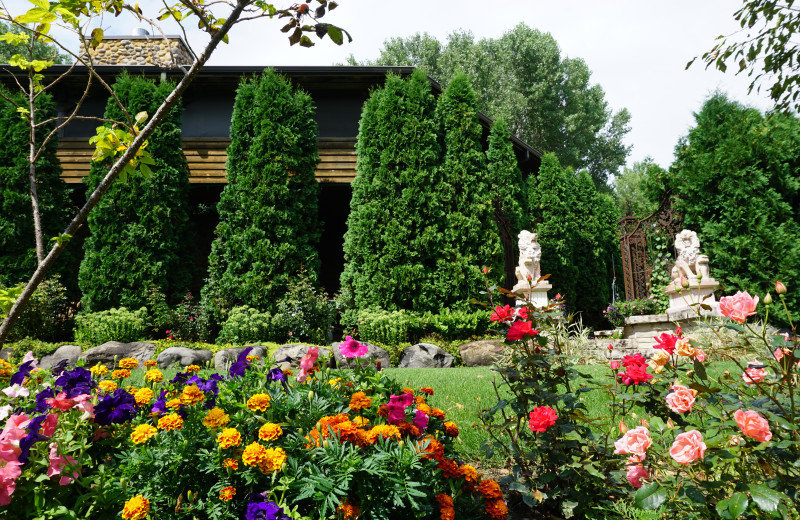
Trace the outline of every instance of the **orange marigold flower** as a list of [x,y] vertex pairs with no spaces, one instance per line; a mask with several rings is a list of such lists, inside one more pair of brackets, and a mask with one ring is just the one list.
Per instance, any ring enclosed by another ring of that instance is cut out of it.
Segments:
[[141,520],[149,513],[150,507],[149,501],[142,495],[138,495],[125,502],[121,517],[126,520]]
[[384,404],[382,406],[381,404],[377,412],[377,415],[381,417],[388,417],[388,406]]
[[414,390],[412,388],[406,387],[402,389],[400,393],[402,394],[411,393],[412,395],[414,394]]
[[364,417],[358,416],[359,417],[355,417],[352,421],[356,426],[363,428],[369,425],[370,421],[369,419]]
[[423,457],[430,459],[439,460],[443,458],[444,454],[444,447],[441,442],[429,435],[427,435],[416,443],[415,447],[418,452],[422,452],[424,453]]
[[154,369],[146,370],[145,376],[145,380],[149,382],[161,382],[163,379],[163,373],[158,369]]
[[0,377],[7,377],[11,376],[14,372],[14,367],[7,361],[3,359],[0,359]]
[[185,371],[189,373],[198,373],[201,369],[201,367],[193,364],[186,367]]
[[420,433],[418,428],[414,425],[406,421],[399,422],[397,425],[400,430],[401,434],[413,437],[418,437]]
[[246,355],[246,360],[251,363],[254,363],[260,360],[260,357],[256,355],[248,355],[247,357]]
[[261,472],[265,474],[268,474],[280,471],[287,458],[286,452],[280,447],[268,448],[264,451],[264,458],[258,465]]
[[454,520],[455,516],[454,509],[454,502],[452,497],[448,495],[444,494],[440,494],[436,496],[437,503],[438,501],[440,508],[440,518],[443,520]]
[[282,372],[286,377],[290,377],[294,375],[294,373],[292,370],[288,369],[284,369]]
[[133,394],[136,401],[137,406],[142,406],[151,402],[154,397],[154,392],[149,388],[145,387],[139,389]]
[[249,398],[247,402],[247,407],[252,411],[259,411],[264,412],[270,407],[271,403],[271,399],[269,395],[262,393],[258,393]]
[[417,405],[426,403],[426,396],[424,395],[417,395],[415,398],[415,404],[417,404]]
[[325,416],[318,420],[317,425],[318,429],[322,432],[323,437],[329,436],[329,431],[328,426],[332,427],[336,425],[350,420],[348,414],[339,414],[332,416]]
[[102,377],[108,374],[109,370],[106,366],[98,363],[94,366],[90,368],[90,373],[91,371],[92,375],[98,377]]
[[114,379],[126,379],[130,377],[131,373],[132,372],[128,369],[117,369],[112,372],[112,376],[110,376]]
[[470,484],[476,484],[478,479],[478,475],[476,469],[472,466],[468,464],[465,464],[459,467],[459,472],[466,482]]
[[219,495],[219,499],[223,501],[230,501],[236,494],[236,489],[232,486],[227,486],[222,488]]
[[182,392],[180,399],[181,403],[187,405],[193,405],[201,402],[205,400],[205,394],[195,385],[191,385],[185,387]]
[[477,489],[478,493],[482,495],[486,500],[493,499],[502,499],[502,492],[499,485],[496,481],[491,479],[486,479],[488,480],[483,480],[478,484]]
[[157,433],[157,429],[151,425],[147,424],[142,424],[137,426],[134,430],[131,435],[131,440],[136,444],[140,444],[145,442],[151,438]]
[[210,429],[214,429],[218,428],[223,427],[229,423],[230,419],[223,409],[216,407],[208,411],[203,421],[204,426]]
[[242,454],[242,460],[245,465],[250,466],[259,466],[266,460],[267,454],[266,455],[267,449],[255,441],[247,446]]
[[238,461],[234,459],[230,458],[225,458],[222,464],[223,468],[230,468],[234,470],[234,471],[238,469]]
[[137,359],[130,357],[132,358],[123,358],[118,361],[119,368],[124,369],[132,369],[138,367],[139,363]]
[[148,361],[144,361],[144,366],[147,368],[153,368],[157,366],[157,361],[153,360],[146,360]]
[[266,423],[261,426],[258,433],[258,437],[262,440],[269,441],[276,440],[282,435],[283,431],[281,427],[277,424],[271,423]]
[[338,506],[337,510],[338,512],[344,520],[356,519],[360,514],[360,508],[358,504],[355,499],[351,499],[349,496],[345,501]]
[[420,390],[420,392],[424,393],[430,396],[434,395],[434,390],[430,387],[422,387]]
[[320,447],[320,432],[316,429],[311,429],[305,439],[309,442],[304,446],[307,448]]
[[180,408],[181,404],[181,400],[177,398],[175,398],[168,400],[165,404],[166,407],[169,408],[176,410]]
[[217,438],[217,443],[223,448],[228,448],[240,445],[242,440],[240,432],[234,428],[224,428]]
[[445,433],[449,436],[453,437],[457,437],[459,434],[459,430],[457,426],[454,422],[449,421],[444,423]]
[[457,463],[450,459],[442,457],[438,462],[437,467],[442,471],[444,476],[448,478],[454,478],[452,479],[461,478],[460,469]]
[[431,412],[431,416],[441,420],[445,420],[445,412],[440,409],[436,408],[432,408]]
[[373,399],[366,396],[365,392],[357,392],[351,395],[351,399],[349,404],[349,408],[355,411],[368,408],[371,406]]
[[393,438],[396,440],[400,440],[401,433],[397,426],[391,425],[376,425],[367,432],[367,439],[370,444],[375,442],[379,436],[385,439]]
[[170,431],[175,430],[179,430],[183,427],[184,421],[182,417],[175,413],[171,413],[173,414],[166,415],[160,418],[157,425],[159,429]]
[[114,392],[118,387],[117,383],[113,381],[104,380],[99,382],[98,386],[101,392],[108,393]]
[[432,415],[432,411],[431,409],[427,404],[423,403],[419,403],[417,406],[418,410],[419,410],[423,412],[427,415]]
[[489,516],[492,520],[505,520],[508,515],[508,510],[506,504],[502,498],[497,498],[499,499],[487,500],[486,505],[486,511]]

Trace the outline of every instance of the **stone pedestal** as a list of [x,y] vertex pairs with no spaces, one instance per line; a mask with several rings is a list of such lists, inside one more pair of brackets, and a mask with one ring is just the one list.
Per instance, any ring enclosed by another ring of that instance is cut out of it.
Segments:
[[[699,281],[694,277],[690,280],[688,288],[684,288],[674,282],[667,287],[663,292],[669,296],[669,307],[666,313],[670,320],[678,320],[693,316],[697,316],[698,311],[701,315],[720,316],[718,309],[719,305],[715,298],[714,292],[720,284],[714,278],[703,278]],[[701,309],[699,305],[691,305],[699,303],[710,306],[712,310]]]
[[546,281],[543,281],[531,288],[527,282],[520,282],[516,284],[512,290],[515,293],[521,294],[526,298],[517,300],[516,304],[517,308],[523,306],[528,299],[534,307],[541,308],[546,307],[549,303],[548,292],[552,287],[552,285]]

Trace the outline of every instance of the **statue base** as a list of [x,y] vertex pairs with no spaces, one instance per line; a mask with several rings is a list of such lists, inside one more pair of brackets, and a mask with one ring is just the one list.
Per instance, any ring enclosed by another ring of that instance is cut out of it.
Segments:
[[[720,316],[719,309],[719,304],[716,300],[714,292],[719,286],[718,282],[712,278],[704,278],[700,281],[693,277],[689,282],[689,288],[683,288],[674,281],[663,292],[669,296],[669,307],[666,312],[669,319],[683,319],[687,314],[716,316]],[[698,304],[708,305],[711,309],[702,309]]]
[[549,303],[548,292],[553,286],[545,280],[532,287],[526,282],[519,281],[512,290],[512,292],[523,295],[524,298],[516,300],[516,306],[519,307],[523,306],[529,300],[534,307],[539,308],[545,308]]

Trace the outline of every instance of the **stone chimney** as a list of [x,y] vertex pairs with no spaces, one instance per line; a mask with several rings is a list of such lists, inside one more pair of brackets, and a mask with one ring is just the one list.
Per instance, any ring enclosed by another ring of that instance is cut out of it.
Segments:
[[89,48],[89,53],[92,57],[95,65],[108,65],[153,66],[164,68],[172,68],[191,65],[195,59],[194,55],[180,36],[169,35],[165,38],[161,36],[153,36],[143,29],[136,29],[131,36],[111,36],[105,35],[99,45],[94,49]]

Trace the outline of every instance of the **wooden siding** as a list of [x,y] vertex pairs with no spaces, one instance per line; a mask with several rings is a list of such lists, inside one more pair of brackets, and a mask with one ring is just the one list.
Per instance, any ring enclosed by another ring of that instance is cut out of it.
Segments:
[[[190,173],[190,183],[225,184],[226,180],[225,164],[227,159],[226,149],[230,142],[229,138],[188,138],[183,140],[183,153],[186,158]],[[318,143],[320,160],[316,170],[316,178],[319,183],[350,183],[354,179],[356,167],[355,138],[320,138]],[[88,139],[62,139],[59,143],[57,154],[63,170],[62,179],[67,183],[80,183],[89,173],[93,147],[88,144]]]

